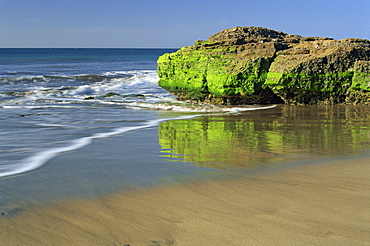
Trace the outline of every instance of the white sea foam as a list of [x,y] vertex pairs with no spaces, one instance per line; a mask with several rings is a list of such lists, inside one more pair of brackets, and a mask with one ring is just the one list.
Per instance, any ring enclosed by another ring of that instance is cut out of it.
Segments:
[[[125,96],[129,95],[138,94],[155,95],[164,93],[163,89],[159,87],[157,83],[159,79],[156,70],[141,70],[136,71],[125,71],[107,72],[100,75],[85,75],[83,74],[71,76],[64,75],[52,76],[27,76],[27,80],[26,77],[8,78],[13,81],[28,81],[36,79],[43,81],[39,83],[30,83],[22,87],[22,91],[18,91],[19,87],[12,84],[7,85],[8,88],[2,87],[6,94],[1,95],[5,100],[8,96],[9,100],[3,101],[3,105],[10,105],[30,104],[39,101],[38,105],[47,100],[55,100],[55,103],[71,102],[75,101],[79,102],[88,97],[96,98],[103,97],[108,93],[114,93],[122,97],[120,98],[121,102],[125,101]],[[53,79],[60,79],[55,82],[44,82],[53,78]],[[108,101],[109,97],[103,100]],[[82,78],[84,82],[79,81]],[[92,80],[88,80],[91,76]],[[128,101],[132,102],[132,98]],[[152,102],[154,97],[151,97]]]
[[220,106],[209,105],[180,103],[175,101],[172,101],[167,99],[168,103],[164,102],[160,103],[134,102],[129,104],[132,108],[140,108],[160,110],[170,111],[183,112],[192,112],[215,113],[219,112],[222,113],[234,113],[254,110],[267,109],[271,108],[276,107],[276,105],[266,106],[237,106],[233,107],[227,106],[224,107]]
[[107,75],[112,74],[120,74],[131,75],[128,77],[120,77],[111,79],[109,82],[105,81],[101,81],[91,84],[79,86],[78,87],[63,91],[64,96],[88,95],[103,96],[109,92],[113,92],[121,95],[137,93],[146,93],[153,90],[159,88],[157,84],[158,80],[158,76],[155,70],[151,71],[139,71],[117,72],[112,72],[106,73]]
[[113,71],[102,73],[103,76],[109,76],[126,75],[130,76],[141,75],[151,75],[155,74],[156,76],[156,70],[133,70],[129,71]]
[[37,125],[45,127],[59,128],[70,129],[78,129],[79,127],[70,126],[70,125],[54,124],[40,123],[42,124],[37,124]]

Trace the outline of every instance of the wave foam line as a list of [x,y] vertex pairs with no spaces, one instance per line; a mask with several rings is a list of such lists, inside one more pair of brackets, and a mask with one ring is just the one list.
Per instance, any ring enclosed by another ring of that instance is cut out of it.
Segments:
[[[139,108],[143,108],[161,110],[169,111],[184,112],[212,113],[231,114],[242,112],[249,111],[264,109],[268,109],[276,107],[276,105],[267,106],[259,107],[219,107],[211,105],[201,105],[171,104],[171,100],[167,99],[169,103],[155,103],[141,102],[123,103],[129,107],[135,109]],[[101,102],[106,104],[108,103],[115,104],[119,104],[116,102]],[[176,100],[173,102],[177,102]]]

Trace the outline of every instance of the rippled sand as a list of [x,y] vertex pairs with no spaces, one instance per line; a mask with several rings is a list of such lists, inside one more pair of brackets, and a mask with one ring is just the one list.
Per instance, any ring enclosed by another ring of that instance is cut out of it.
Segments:
[[359,159],[304,167],[239,179],[205,182],[128,192],[93,200],[72,201],[49,205],[25,212],[21,215],[7,218],[3,217],[0,222],[0,245],[155,245],[370,245],[370,159]]

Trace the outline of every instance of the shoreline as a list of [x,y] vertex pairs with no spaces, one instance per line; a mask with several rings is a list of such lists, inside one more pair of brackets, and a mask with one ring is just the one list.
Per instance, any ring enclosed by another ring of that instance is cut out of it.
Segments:
[[368,205],[370,198],[370,164],[370,158],[362,158],[300,167],[241,178],[200,182],[155,188],[142,189],[98,198],[75,201],[68,201],[51,204],[29,210],[18,216],[4,218],[0,223],[1,230],[0,241],[3,245],[216,245],[296,245],[297,241],[301,245],[370,245],[370,212]]

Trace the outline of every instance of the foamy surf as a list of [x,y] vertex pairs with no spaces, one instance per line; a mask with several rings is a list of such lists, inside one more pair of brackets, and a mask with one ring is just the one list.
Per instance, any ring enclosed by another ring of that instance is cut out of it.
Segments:
[[118,71],[108,72],[98,75],[83,75],[83,74],[72,76],[31,76],[25,81],[23,77],[9,78],[3,78],[0,82],[1,87],[0,96],[3,103],[2,107],[25,104],[40,105],[47,103],[71,103],[75,102],[82,103],[89,103],[85,100],[98,100],[106,102],[113,101],[122,103],[126,102],[145,101],[156,103],[162,100],[166,97],[173,97],[166,91],[158,86],[158,76],[156,70]]
[[265,109],[269,109],[277,106],[276,105],[262,106],[247,106],[249,105],[241,106],[221,106],[202,104],[185,103],[180,103],[177,101],[173,100],[171,101],[158,103],[136,102],[128,104],[132,108],[136,109],[139,108],[153,110],[160,110],[169,111],[182,112],[217,113],[235,113],[249,111]]

